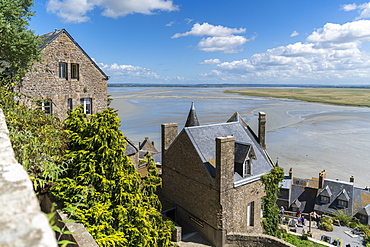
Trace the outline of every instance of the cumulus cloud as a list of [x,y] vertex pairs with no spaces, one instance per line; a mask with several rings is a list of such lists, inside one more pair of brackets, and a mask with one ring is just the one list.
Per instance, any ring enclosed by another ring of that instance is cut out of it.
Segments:
[[243,33],[247,30],[244,28],[238,28],[240,29],[234,28],[230,28],[219,25],[217,26],[212,25],[208,23],[205,23],[201,24],[198,23],[194,24],[191,30],[187,32],[183,33],[177,33],[170,38],[177,38],[187,36],[229,36],[233,34],[236,34]]
[[218,64],[222,62],[218,59],[209,59],[207,60],[202,61],[204,62],[200,62],[200,64]]
[[170,38],[176,38],[188,36],[210,36],[201,39],[197,46],[197,49],[207,52],[211,52],[220,51],[226,53],[234,53],[243,50],[239,47],[243,45],[249,40],[246,38],[235,34],[245,33],[246,29],[244,28],[233,28],[225,27],[220,25],[216,26],[208,23],[201,24],[197,23],[193,25],[190,31],[183,33],[177,33]]
[[342,9],[345,11],[349,11],[358,10],[360,14],[357,18],[356,16],[356,20],[361,19],[363,19],[370,18],[370,2],[359,5],[355,4],[347,4],[342,6]]
[[174,5],[171,0],[134,0],[136,1],[128,0],[49,0],[47,3],[47,11],[55,14],[60,17],[63,21],[73,23],[77,23],[89,21],[90,17],[86,14],[96,8],[100,8],[103,9],[102,15],[108,17],[116,18],[124,16],[130,14],[138,13],[145,14],[152,14],[156,11],[173,11],[178,10],[178,6]]
[[294,32],[290,35],[290,37],[294,37],[299,35],[300,34],[296,31],[292,31]]
[[235,53],[241,50],[242,49],[238,49],[239,47],[248,41],[245,37],[241,36],[227,36],[225,37],[212,37],[204,38],[198,43],[197,48],[200,50],[208,52],[221,51],[225,53]]
[[316,30],[308,36],[305,43],[299,42],[270,49],[263,53],[254,54],[251,58],[219,63],[215,64],[215,68],[211,71],[202,75],[213,79],[217,78],[226,81],[236,80],[237,81],[251,81],[255,82],[262,81],[295,81],[298,83],[303,81],[344,80],[358,79],[363,80],[370,77],[370,54],[360,49],[363,42],[370,41],[370,21],[366,20],[353,21],[342,25],[338,24],[328,23],[322,28]]

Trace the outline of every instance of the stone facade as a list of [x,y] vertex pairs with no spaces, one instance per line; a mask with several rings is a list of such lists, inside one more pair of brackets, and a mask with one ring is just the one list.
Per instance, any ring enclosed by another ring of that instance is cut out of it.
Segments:
[[49,225],[47,217],[41,212],[39,203],[34,192],[32,183],[23,167],[15,160],[13,149],[12,150],[4,115],[0,108],[0,227],[0,246],[13,247],[52,247],[57,245],[54,232]]
[[[161,197],[176,205],[176,219],[180,226],[189,226],[196,230],[216,247],[225,245],[227,233],[242,234],[262,234],[261,213],[261,204],[262,198],[265,194],[263,185],[260,176],[269,172],[272,167],[262,148],[258,148],[259,140],[243,140],[253,142],[259,161],[258,165],[263,164],[263,169],[254,168],[255,174],[243,178],[236,176],[235,165],[236,141],[242,136],[247,136],[248,129],[239,122],[228,123],[210,126],[198,126],[186,127],[178,134],[177,124],[162,124],[162,184]],[[201,146],[213,145],[214,159],[206,159]],[[214,130],[219,130],[212,143],[204,137]],[[229,131],[236,136],[217,135],[221,130]],[[244,132],[239,135],[234,130]],[[195,137],[195,133],[199,133],[199,137]]]
[[[92,109],[90,113],[95,113],[104,110],[107,106],[107,84],[108,78],[100,68],[96,64],[74,40],[67,31],[63,29],[41,36],[45,39],[46,44],[42,49],[42,62],[36,63],[25,76],[20,84],[16,87],[16,91],[33,99],[25,102],[30,107],[40,107],[38,100],[45,100],[51,102],[52,112],[56,117],[62,120],[66,118],[66,114],[69,108],[69,104],[72,104],[72,108],[81,105],[81,99],[91,99]],[[60,71],[60,63],[66,63],[66,73]]]

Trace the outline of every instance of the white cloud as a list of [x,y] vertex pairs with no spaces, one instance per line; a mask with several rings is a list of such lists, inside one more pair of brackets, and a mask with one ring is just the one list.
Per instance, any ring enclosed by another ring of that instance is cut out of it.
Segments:
[[290,35],[290,37],[294,37],[299,35],[300,34],[296,31],[292,31],[294,32]]
[[177,33],[170,38],[177,38],[187,36],[229,36],[233,34],[238,34],[243,33],[247,30],[244,28],[238,28],[240,29],[234,28],[230,28],[219,25],[217,26],[212,25],[208,23],[202,23],[204,24],[195,23],[191,29],[192,30],[184,33]]
[[345,11],[349,11],[358,10],[360,14],[357,18],[356,16],[356,20],[361,19],[363,19],[370,18],[370,2],[359,5],[355,4],[347,4],[342,6],[342,9]]
[[168,26],[169,27],[173,25],[175,23],[172,21],[168,23],[164,26]]
[[49,0],[47,3],[47,12],[54,13],[58,16],[64,21],[74,23],[87,22],[90,18],[86,15],[95,8],[99,8],[103,9],[102,15],[109,17],[115,18],[124,16],[130,14],[138,13],[145,14],[152,14],[156,11],[173,11],[178,10],[178,6],[174,5],[171,0],[102,0]]
[[218,64],[222,62],[218,59],[209,59],[207,60],[202,61],[204,62],[200,62],[200,64]]
[[322,28],[316,30],[309,35],[305,43],[299,42],[270,49],[263,53],[255,54],[250,58],[215,64],[215,68],[208,73],[203,73],[202,76],[211,78],[213,81],[217,79],[222,81],[275,82],[294,82],[299,83],[317,81],[330,81],[338,83],[341,80],[354,83],[354,80],[366,82],[366,78],[370,78],[370,54],[361,50],[361,44],[370,40],[370,21],[366,20],[360,20],[341,25],[339,24],[328,23]]
[[221,51],[227,53],[235,53],[241,50],[237,48],[244,44],[248,41],[245,37],[241,36],[236,36],[230,35],[232,36],[220,37],[209,37],[201,39],[197,46],[198,49],[204,51],[208,52]]

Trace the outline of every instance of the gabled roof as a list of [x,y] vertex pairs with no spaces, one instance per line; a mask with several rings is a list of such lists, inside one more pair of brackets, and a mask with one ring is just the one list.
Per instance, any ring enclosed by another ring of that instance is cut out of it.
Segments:
[[337,199],[344,201],[349,201],[349,199],[350,199],[346,190],[344,189],[338,194]]
[[321,192],[319,192],[319,196],[323,196],[330,197],[332,196],[332,193],[328,185],[324,188],[323,188]]
[[132,155],[136,154],[138,151],[138,150],[132,141],[130,140],[126,137],[125,138],[126,142],[127,142],[125,151],[125,155],[129,156]]
[[194,105],[194,102],[192,102],[191,108],[188,115],[187,120],[185,124],[185,127],[199,126],[200,125],[197,117]]
[[151,141],[150,143],[149,137],[145,137],[145,140],[140,144],[139,149],[141,151],[147,151],[152,153],[156,153],[158,152],[154,145],[153,145]]
[[84,54],[101,73],[105,78],[105,80],[108,80],[109,77],[105,74],[103,70],[96,64],[94,60],[91,59],[91,58],[80,46],[65,29],[60,29],[62,30],[56,30],[53,32],[52,32],[42,35],[41,36],[44,42],[42,46],[39,48],[43,49],[46,47],[60,35],[63,33],[67,35],[74,43]]
[[256,158],[254,161],[253,171],[253,175],[249,175],[243,178],[242,178],[235,173],[234,181],[245,180],[247,181],[249,177],[259,176],[269,172],[273,166],[265,153],[253,136],[247,127],[239,122],[231,122],[227,123],[200,126],[188,127],[184,128],[198,154],[211,176],[214,176],[214,170],[216,157],[215,139],[218,137],[227,136],[235,136],[235,142],[242,143],[247,143],[250,147],[249,149],[253,148]]
[[254,150],[252,144],[248,143],[235,142],[235,163],[242,164],[243,164],[246,159],[250,157],[252,157],[252,159],[254,159],[256,158]]

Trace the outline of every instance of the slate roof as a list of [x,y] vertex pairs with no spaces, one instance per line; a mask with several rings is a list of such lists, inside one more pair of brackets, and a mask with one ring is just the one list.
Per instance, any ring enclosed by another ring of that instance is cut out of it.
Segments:
[[158,152],[154,145],[153,145],[151,141],[150,143],[149,137],[145,137],[145,140],[140,144],[139,149],[141,151],[149,152],[153,153],[157,153]]
[[53,32],[52,32],[42,35],[41,36],[44,42],[41,46],[40,48],[43,49],[60,35],[63,33],[65,33],[75,44],[84,54],[86,56],[87,56],[92,63],[102,74],[105,78],[107,81],[109,78],[100,67],[96,64],[94,60],[91,59],[91,58],[80,46],[65,29],[60,29],[62,30],[56,30]]
[[194,105],[194,102],[192,102],[191,108],[188,115],[187,120],[185,124],[185,127],[199,126],[200,125],[197,117]]
[[346,190],[344,188],[339,194],[337,197],[337,199],[344,201],[349,201],[350,199]]
[[138,150],[131,140],[129,140],[126,136],[125,139],[127,143],[126,146],[125,155],[129,156],[132,155],[136,154],[138,151]]
[[272,164],[264,150],[260,146],[248,128],[239,121],[225,123],[190,127],[184,127],[184,131],[186,132],[199,155],[206,168],[212,177],[215,177],[215,164],[216,156],[215,140],[217,137],[228,136],[234,136],[236,142],[249,144],[253,149],[256,156],[256,160],[253,160],[253,174],[243,178],[235,171],[234,182],[249,182],[254,179],[258,178],[262,175],[268,173],[272,168]]
[[330,197],[332,196],[332,193],[329,187],[327,186],[320,191],[322,192],[319,192],[319,196],[323,196]]

